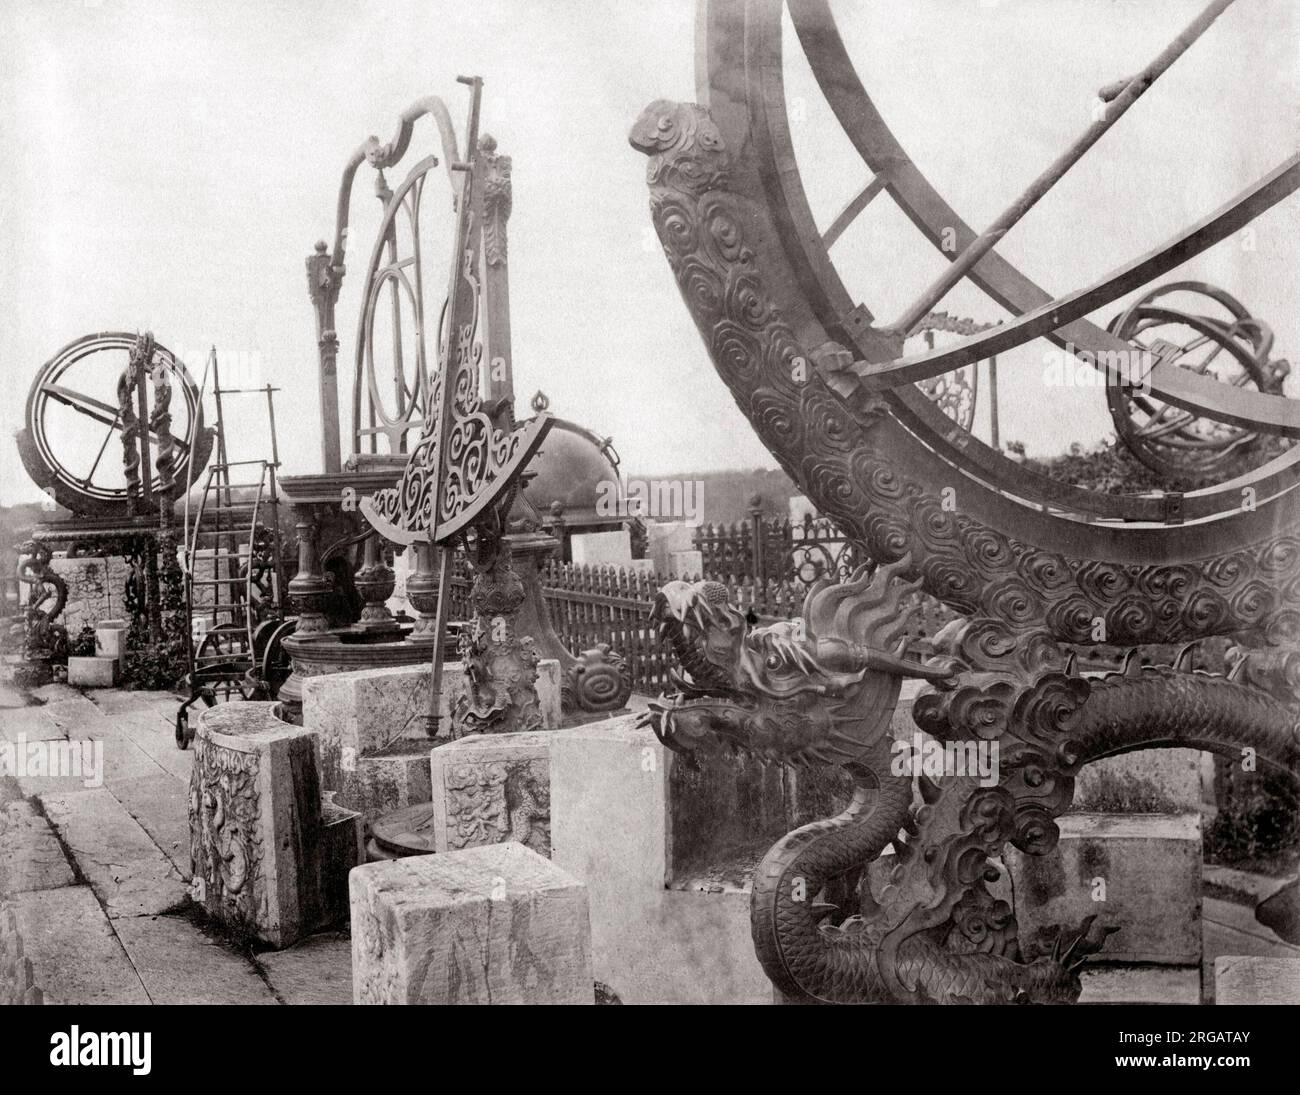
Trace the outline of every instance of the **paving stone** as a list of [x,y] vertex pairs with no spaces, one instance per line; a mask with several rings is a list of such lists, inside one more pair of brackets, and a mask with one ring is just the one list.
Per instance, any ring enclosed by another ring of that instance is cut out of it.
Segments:
[[59,682],[52,682],[41,686],[31,691],[32,697],[41,704],[47,704],[63,700],[84,698],[78,690]]
[[122,945],[154,1004],[274,1004],[278,1003],[251,960],[205,935],[191,920],[177,916],[120,918],[112,923]]
[[[10,955],[21,946],[20,969],[23,959],[30,961],[31,980],[47,1004],[148,1004],[150,998],[90,887],[80,885],[23,893],[0,901],[0,979],[6,975],[5,951]],[[10,985],[0,984],[0,1003],[7,999]]]
[[156,914],[178,907],[188,901],[188,887],[171,862],[107,788],[98,788],[69,794],[44,796],[43,801],[46,813],[111,918]]
[[41,712],[53,721],[63,733],[84,731],[104,720],[104,714],[93,702],[76,692],[71,697],[49,702],[40,708]]
[[311,936],[284,950],[260,953],[255,959],[276,993],[285,1003],[318,1005],[349,1004],[353,1002],[352,977],[352,955],[350,937],[345,932],[326,932]]
[[1262,945],[1273,948],[1270,952],[1243,951],[1239,953],[1261,953],[1290,954],[1300,958],[1300,947],[1283,940],[1269,928],[1258,921],[1255,917],[1253,908],[1230,902],[1206,897],[1203,901],[1203,915],[1206,920],[1219,926],[1258,940]]
[[130,741],[152,760],[156,766],[187,783],[192,770],[194,753],[192,749],[181,750],[176,747],[174,735],[174,706],[165,718],[156,709],[144,708],[114,712],[108,716],[112,729]]
[[[15,744],[11,760],[19,787],[25,797],[65,794],[102,786],[109,768],[110,749],[107,743],[93,738],[76,738],[59,737]],[[125,759],[119,755],[116,759],[120,764]]]
[[191,877],[188,816],[189,800],[187,785],[168,773],[158,774],[109,783],[109,790],[171,861],[183,879]]
[[1202,879],[1204,883],[1237,896],[1244,902],[1252,905],[1271,896],[1287,884],[1288,879],[1268,876],[1221,866],[1207,864],[1202,869]]
[[26,707],[0,710],[0,739],[6,742],[48,740],[67,736],[65,730],[39,706]]
[[0,808],[0,894],[13,894],[26,891],[49,889],[73,885],[75,881],[72,869],[49,822],[28,801],[17,801]]
[[88,690],[84,695],[106,714],[146,710],[169,711],[173,717],[176,709],[182,701],[174,693],[162,691],[124,690],[120,689],[105,689],[101,690]]
[[21,708],[28,704],[28,697],[6,681],[0,680],[0,708]]
[[1300,958],[1276,958],[1241,956],[1222,956],[1215,961],[1215,1005],[1247,1005],[1258,1004],[1291,1005],[1300,1004]]

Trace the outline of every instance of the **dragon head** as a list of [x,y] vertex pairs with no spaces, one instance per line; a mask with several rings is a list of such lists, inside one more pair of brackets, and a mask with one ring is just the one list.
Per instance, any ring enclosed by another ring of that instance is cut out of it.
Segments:
[[899,575],[909,564],[906,558],[874,572],[863,566],[846,582],[819,581],[807,594],[801,618],[758,627],[729,601],[726,588],[717,582],[670,582],[657,595],[651,618],[678,655],[684,673],[672,675],[677,693],[651,704],[643,719],[667,746],[681,752],[742,749],[766,759],[795,763],[849,763],[880,742],[887,732],[904,676],[943,681],[953,673],[949,666],[924,664],[904,656],[907,624],[914,610],[902,606],[902,598],[920,585],[902,581]]

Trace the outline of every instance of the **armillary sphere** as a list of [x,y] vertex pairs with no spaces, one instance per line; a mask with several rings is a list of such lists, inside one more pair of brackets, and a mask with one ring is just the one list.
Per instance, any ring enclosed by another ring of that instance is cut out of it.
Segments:
[[[1052,546],[1116,558],[1118,541],[1105,530],[1140,522],[1167,524],[1240,516],[1243,484],[1265,508],[1275,508],[1267,523],[1246,531],[1253,521],[1219,521],[1222,548],[1300,515],[1300,448],[1274,443],[1271,458],[1238,479],[1190,492],[1113,495],[1083,489],[1035,472],[986,444],[948,414],[922,387],[1042,337],[1090,362],[1134,360],[1132,375],[1148,384],[1150,413],[1138,412],[1139,428],[1166,407],[1178,410],[1178,428],[1209,436],[1211,450],[1229,455],[1254,437],[1300,438],[1300,401],[1284,398],[1270,379],[1255,374],[1263,326],[1240,319],[1190,322],[1240,368],[1216,371],[1141,347],[1156,298],[1147,299],[1123,330],[1107,330],[1086,318],[1222,241],[1289,196],[1300,186],[1300,156],[1290,155],[1255,183],[1154,250],[1131,260],[1094,283],[1055,297],[996,251],[996,244],[1233,1],[1215,0],[1144,71],[1098,92],[1105,111],[985,231],[975,231],[926,177],[891,130],[851,60],[827,0],[708,0],[700,26],[698,97],[719,129],[734,180],[756,178],[755,205],[770,212],[772,237],[791,295],[783,305],[797,327],[803,315],[826,331],[853,359],[817,366],[836,392],[852,406],[883,397],[895,419],[921,443],[911,467],[939,483],[965,481],[963,509],[974,504],[1007,533]],[[851,296],[831,254],[850,224],[882,194],[892,200],[950,266],[904,311],[890,322],[878,322],[869,303]],[[785,88],[784,54],[793,47],[805,56],[817,86],[865,166],[862,188],[823,230],[813,214],[793,144]],[[1011,314],[1009,320],[931,350],[907,357],[903,344],[961,280],[968,279]],[[1185,553],[1156,532],[1140,538],[1143,557],[1173,559]],[[768,285],[776,275],[776,262],[764,265]],[[1174,413],[1170,409],[1152,429],[1159,432]],[[793,38],[782,30],[786,13]]]
[[[154,496],[164,484],[151,456],[160,452],[164,425],[171,444],[170,479],[179,484],[190,482],[207,463],[213,441],[212,431],[204,428],[200,392],[181,361],[163,346],[152,343],[150,360],[127,392],[123,390],[134,348],[142,344],[140,335],[124,332],[89,334],[66,345],[39,369],[27,399],[24,428],[18,434],[19,451],[30,477],[62,506],[81,516],[123,518]],[[141,468],[146,466],[150,475],[147,493]],[[160,401],[158,392],[170,393]]]
[[[1278,396],[1291,367],[1285,360],[1269,360],[1274,339],[1271,329],[1224,290],[1199,282],[1174,282],[1149,291],[1116,316],[1107,327],[1111,333],[1165,361],[1238,387],[1246,386]],[[1107,400],[1119,436],[1139,460],[1153,470],[1166,475],[1216,478],[1228,468],[1260,463],[1290,443],[1281,438],[1266,439],[1255,431],[1199,415],[1119,385],[1107,386]],[[1181,302],[1189,297],[1193,301],[1184,307]]]

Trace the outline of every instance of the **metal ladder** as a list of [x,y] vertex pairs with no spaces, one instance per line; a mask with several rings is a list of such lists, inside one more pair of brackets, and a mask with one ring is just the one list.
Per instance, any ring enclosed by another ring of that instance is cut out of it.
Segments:
[[[186,492],[184,518],[184,567],[190,638],[187,648],[189,698],[182,705],[176,716],[176,744],[184,750],[193,736],[187,709],[199,700],[211,707],[220,700],[272,698],[279,681],[268,680],[270,653],[294,626],[286,617],[287,590],[283,570],[279,516],[278,457],[272,385],[257,389],[222,389],[215,347],[204,372],[203,391],[210,367],[217,410],[216,462],[208,467],[197,510],[190,511],[190,490]],[[230,461],[226,447],[222,395],[266,394],[272,459]]]
[[[255,667],[254,631],[267,612],[278,612],[283,591],[280,569],[279,499],[275,465],[266,459],[213,464],[209,467],[193,527],[187,530],[186,561],[187,609],[192,628],[190,647],[192,684],[221,685],[227,699],[234,687],[243,695],[256,687],[249,675]],[[247,482],[231,482],[232,469],[249,469]],[[251,503],[235,501],[234,491],[255,490]],[[211,599],[195,597],[203,590],[211,590]]]

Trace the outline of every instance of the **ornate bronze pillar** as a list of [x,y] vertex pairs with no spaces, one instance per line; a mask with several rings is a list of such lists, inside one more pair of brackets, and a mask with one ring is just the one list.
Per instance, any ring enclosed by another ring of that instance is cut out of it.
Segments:
[[319,384],[321,411],[323,472],[336,473],[342,470],[336,368],[338,345],[334,314],[343,272],[342,266],[335,266],[324,241],[318,241],[311,256],[306,261],[310,296],[316,317],[319,363]]
[[294,509],[298,548],[298,571],[288,585],[288,592],[298,613],[296,634],[300,636],[328,631],[329,625],[325,612],[332,592],[332,583],[324,572],[321,561],[318,539],[319,532],[313,508],[310,504],[295,504]]
[[354,626],[357,630],[371,632],[398,631],[399,627],[385,603],[393,594],[396,584],[395,572],[385,561],[383,553],[383,541],[377,534],[371,533],[364,541],[362,566],[355,573],[355,587],[365,602],[358,621]]
[[417,617],[413,628],[406,641],[414,644],[431,645],[438,641],[436,626],[436,614],[439,585],[433,544],[417,541],[410,546],[414,554],[415,568],[406,581],[406,600],[417,611]]

